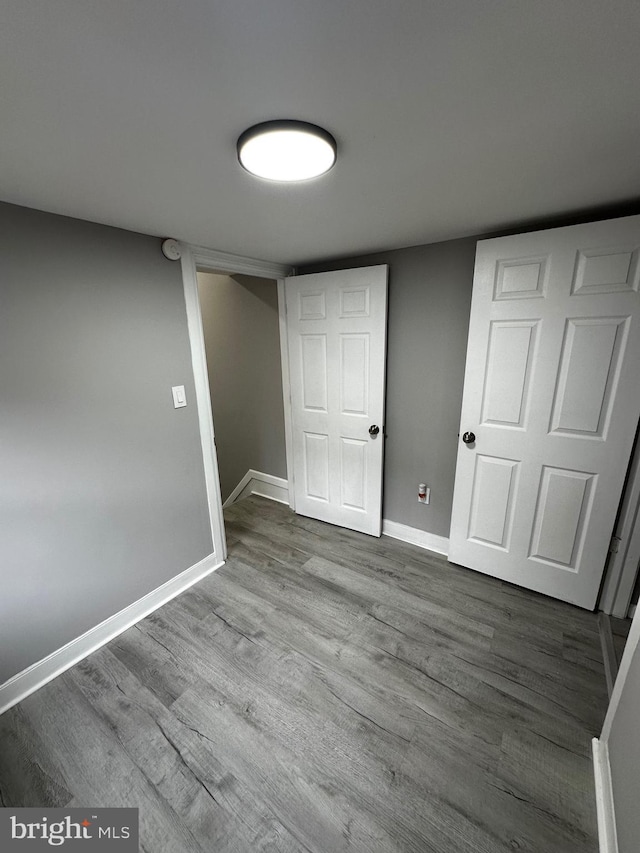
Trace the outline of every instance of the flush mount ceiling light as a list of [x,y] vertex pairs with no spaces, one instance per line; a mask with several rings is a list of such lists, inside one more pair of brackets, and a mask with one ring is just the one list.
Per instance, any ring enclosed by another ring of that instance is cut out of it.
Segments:
[[275,181],[289,182],[306,180],[326,173],[335,163],[337,150],[335,140],[331,134],[319,127],[305,122],[290,120],[275,120],[255,125],[243,133],[238,140],[237,151],[240,164],[253,175]]

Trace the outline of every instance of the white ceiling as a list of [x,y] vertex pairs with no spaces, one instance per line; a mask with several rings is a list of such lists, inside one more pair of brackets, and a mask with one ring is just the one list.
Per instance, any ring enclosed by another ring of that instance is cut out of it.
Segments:
[[[3,200],[162,236],[172,236],[232,253],[290,263],[412,245],[495,230],[524,222],[640,198],[640,2],[633,0],[260,0],[4,0],[0,20],[0,196]],[[273,118],[298,118],[325,126],[338,140],[340,160],[328,176],[301,185],[276,185],[251,178],[236,162],[235,139],[248,126]]]

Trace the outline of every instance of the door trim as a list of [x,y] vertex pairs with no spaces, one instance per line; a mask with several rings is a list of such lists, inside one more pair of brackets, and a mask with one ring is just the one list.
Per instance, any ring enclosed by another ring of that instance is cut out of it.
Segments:
[[293,274],[294,269],[290,266],[232,254],[196,245],[181,243],[182,247],[190,252],[197,267],[217,272],[250,275],[261,278],[276,280]]
[[293,454],[293,438],[289,352],[289,346],[287,326],[286,300],[285,289],[285,277],[280,277],[277,284],[280,342],[282,387],[283,394],[286,459],[288,486],[289,507],[295,512],[295,500]]
[[[197,273],[198,269],[259,277],[278,280],[291,274],[293,269],[287,266],[222,252],[204,247],[180,242],[181,255],[180,259],[193,373],[208,506],[209,521],[215,554],[219,560],[225,560],[227,555],[213,416],[209,386],[204,336],[198,290]],[[287,469],[290,470],[289,455],[287,450]]]
[[620,540],[617,552],[610,554],[598,608],[605,613],[620,618],[625,618],[628,614],[637,576],[640,557],[640,432],[639,430],[630,461],[627,481],[622,489],[620,514],[615,529],[615,536]]

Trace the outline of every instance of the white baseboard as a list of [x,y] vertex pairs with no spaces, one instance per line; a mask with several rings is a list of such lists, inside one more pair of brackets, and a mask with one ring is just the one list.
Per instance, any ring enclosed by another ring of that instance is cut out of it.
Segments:
[[417,546],[434,552],[442,555],[447,556],[449,549],[449,538],[425,532],[425,531],[385,519],[382,520],[382,534]]
[[603,741],[593,737],[592,744],[598,830],[600,853],[618,853],[618,849],[612,784],[607,744]]
[[226,508],[246,496],[254,494],[289,505],[288,481],[283,478],[249,469],[224,503],[222,508]]
[[[244,476],[223,504],[223,508],[227,508],[237,501],[252,494],[262,496],[289,505],[288,480],[250,469]],[[449,548],[449,539],[383,518],[382,525],[382,534],[420,547],[442,555],[447,556]]]
[[637,607],[637,605],[636,604],[632,604],[629,608],[628,613],[627,615],[629,619],[634,619]]
[[51,654],[16,675],[0,686],[0,715],[4,712],[95,651],[224,564],[212,554],[170,580]]

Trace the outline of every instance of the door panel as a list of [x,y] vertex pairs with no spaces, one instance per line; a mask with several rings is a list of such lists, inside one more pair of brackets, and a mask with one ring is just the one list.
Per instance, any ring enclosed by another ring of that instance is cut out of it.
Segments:
[[348,509],[366,512],[366,496],[367,492],[366,483],[367,468],[366,459],[367,442],[343,437],[340,441],[340,480],[341,506]]
[[368,417],[369,413],[368,399],[369,381],[369,336],[367,332],[363,334],[341,334],[339,338],[340,346],[340,414],[345,415],[352,415]]
[[327,412],[327,390],[328,386],[327,371],[326,335],[301,335],[302,393],[304,409],[308,411]]
[[638,376],[640,365],[640,311],[639,298],[640,216],[478,242],[460,433],[475,432],[474,444],[459,446],[449,556],[452,561],[588,608],[594,608],[640,411]]
[[329,439],[327,435],[304,432],[304,451],[303,464],[305,476],[305,496],[310,499],[327,503],[329,499]]
[[[386,352],[386,322],[387,266],[373,267],[288,278],[285,285],[293,441],[293,475],[296,512],[378,536],[381,530],[384,399]],[[369,426],[379,425],[379,435],[369,435]]]
[[299,308],[298,315],[298,320],[313,320],[326,319],[326,304],[324,291],[306,293],[300,293],[298,297],[298,304]]
[[534,519],[532,542],[529,554],[531,558],[567,569],[575,570],[582,542],[589,522],[592,488],[597,475],[543,466]]
[[537,325],[535,321],[495,321],[491,323],[489,342],[489,351],[485,382],[482,423],[523,428],[527,401]]
[[572,290],[572,294],[583,295],[630,291],[638,291],[639,274],[640,270],[638,264],[639,254],[638,249],[631,246],[624,248],[582,250],[577,253],[576,265]]
[[619,360],[624,354],[624,344],[630,317],[622,318],[595,318],[591,319],[569,318],[566,323],[557,387],[552,414],[550,431],[605,439],[605,427],[609,420],[611,405],[615,399]]
[[485,456],[478,454],[476,457],[471,514],[469,529],[469,539],[506,550],[510,539],[513,515],[513,505],[515,489],[515,480],[519,463],[517,461]]

